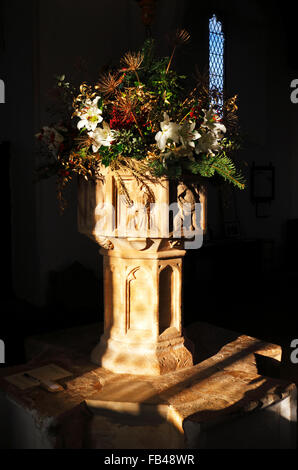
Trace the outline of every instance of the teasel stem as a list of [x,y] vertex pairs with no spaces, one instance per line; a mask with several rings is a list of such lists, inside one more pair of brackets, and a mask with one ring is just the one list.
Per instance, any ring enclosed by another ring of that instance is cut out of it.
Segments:
[[180,124],[190,115],[191,111],[189,111],[183,118],[179,123]]
[[176,49],[177,46],[175,46],[172,53],[171,57],[166,70],[166,74],[168,74],[169,71],[173,60]]
[[139,87],[140,85],[140,80],[139,76],[137,72],[137,70],[135,70],[135,74],[138,82]]
[[131,112],[131,114],[133,118],[139,132],[142,138],[144,139],[144,136],[140,128],[136,118],[133,112]]

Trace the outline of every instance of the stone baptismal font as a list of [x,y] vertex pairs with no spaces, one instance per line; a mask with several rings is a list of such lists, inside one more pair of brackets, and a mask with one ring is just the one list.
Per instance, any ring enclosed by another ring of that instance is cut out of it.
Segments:
[[206,221],[206,199],[204,190],[194,183],[181,183],[173,182],[166,178],[153,182],[148,179],[148,184],[139,183],[132,175],[121,175],[126,189],[124,194],[119,189],[112,172],[106,171],[103,178],[92,181],[79,180],[78,195],[78,225],[79,231],[96,241],[102,248],[101,253],[104,257],[104,298],[105,302],[104,323],[104,333],[98,345],[92,353],[92,361],[102,367],[115,373],[126,373],[138,375],[158,375],[193,366],[192,344],[183,336],[182,317],[182,263],[187,249],[195,249],[201,247]]

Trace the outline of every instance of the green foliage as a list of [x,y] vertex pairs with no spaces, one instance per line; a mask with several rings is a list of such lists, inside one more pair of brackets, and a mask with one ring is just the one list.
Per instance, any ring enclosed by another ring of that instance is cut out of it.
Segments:
[[130,130],[123,130],[118,133],[117,138],[117,144],[111,146],[110,151],[116,155],[120,154],[125,157],[132,157],[136,159],[143,159],[146,152],[144,149],[144,141],[142,137],[137,133]]
[[213,169],[228,182],[233,184],[241,190],[245,188],[245,181],[241,173],[237,171],[234,163],[227,155],[223,155],[217,157],[216,161],[212,164]]
[[[210,108],[210,103],[220,97],[215,93],[211,96],[208,83],[198,84],[189,92],[186,86],[186,77],[179,74],[171,68],[177,44],[170,57],[155,58],[155,40],[147,39],[139,53],[128,53],[123,57],[118,70],[113,70],[101,78],[95,87],[90,86],[84,82],[78,91],[73,88],[63,75],[57,78],[57,84],[61,97],[60,102],[67,112],[68,118],[67,132],[63,137],[63,144],[57,150],[54,161],[47,165],[44,174],[62,174],[64,183],[69,177],[69,173],[78,173],[87,178],[95,176],[101,164],[107,167],[112,165],[114,171],[118,171],[117,158],[123,162],[123,158],[133,164],[128,158],[138,161],[139,168],[148,168],[156,177],[182,178],[186,172],[206,178],[222,177],[226,181],[241,189],[245,187],[243,176],[238,172],[232,159],[233,155],[239,148],[236,96],[232,98],[217,111],[215,107]],[[98,121],[98,110],[84,119],[86,127],[79,131],[77,127],[78,120],[71,120],[71,116],[80,117],[93,106],[89,104],[99,95],[98,108],[102,110],[103,123],[112,136],[108,142],[112,145],[107,146],[103,139],[98,141],[98,152],[93,152],[94,135],[89,123]],[[198,139],[209,133],[214,145],[206,149],[206,154],[196,154],[195,149]],[[165,143],[160,145],[160,135],[156,138],[164,120],[171,131],[167,131]],[[175,38],[183,42],[189,36],[185,31]],[[224,136],[222,132],[223,127],[214,125],[219,119],[227,131]],[[170,125],[179,129],[173,135]],[[165,112],[170,118],[166,122]]]
[[143,67],[144,73],[147,73],[151,68],[154,61],[155,49],[155,41],[153,38],[150,38],[146,39],[142,48],[142,53],[144,57],[143,62]]
[[226,181],[241,189],[245,189],[245,181],[241,173],[237,171],[234,163],[224,152],[223,154],[212,156],[203,156],[197,161],[190,161],[185,163],[185,167],[193,174],[199,174],[204,177],[209,178],[213,177],[216,173],[220,175]]

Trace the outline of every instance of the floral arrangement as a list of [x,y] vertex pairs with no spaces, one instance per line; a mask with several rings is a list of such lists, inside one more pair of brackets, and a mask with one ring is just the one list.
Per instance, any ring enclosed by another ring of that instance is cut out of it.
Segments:
[[180,179],[187,175],[199,175],[204,178],[209,178],[219,175],[242,190],[245,186],[242,175],[237,171],[232,156],[239,147],[236,96],[224,101],[218,90],[209,90],[208,83],[201,75],[197,77],[195,85],[191,90],[187,86],[187,77],[180,75],[171,68],[177,47],[188,42],[190,38],[185,29],[176,32],[173,42],[173,50],[170,57],[155,58],[154,49],[154,41],[150,39],[146,41],[141,51],[135,53],[129,52],[121,59],[120,66],[103,73],[94,87],[83,82],[78,91],[66,81],[65,76],[58,77],[57,88],[61,91],[68,115],[63,121],[43,128],[37,137],[47,149],[47,162],[38,171],[39,177],[47,177],[56,174],[58,178],[59,196],[62,202],[62,190],[76,173],[87,179],[100,178],[102,167],[108,167],[115,173],[116,179],[123,191],[126,191],[120,176],[123,171],[132,173],[138,180],[146,183],[147,178],[159,179],[164,176]]

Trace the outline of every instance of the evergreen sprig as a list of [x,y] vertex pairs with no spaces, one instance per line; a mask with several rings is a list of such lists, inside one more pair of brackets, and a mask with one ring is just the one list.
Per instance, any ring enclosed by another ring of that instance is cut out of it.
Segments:
[[210,157],[205,156],[201,157],[200,161],[193,161],[186,164],[191,173],[195,174],[199,174],[204,177],[209,178],[213,177],[217,173],[227,181],[242,190],[245,188],[245,180],[241,172],[237,171],[236,167],[233,161],[224,152],[223,154]]

